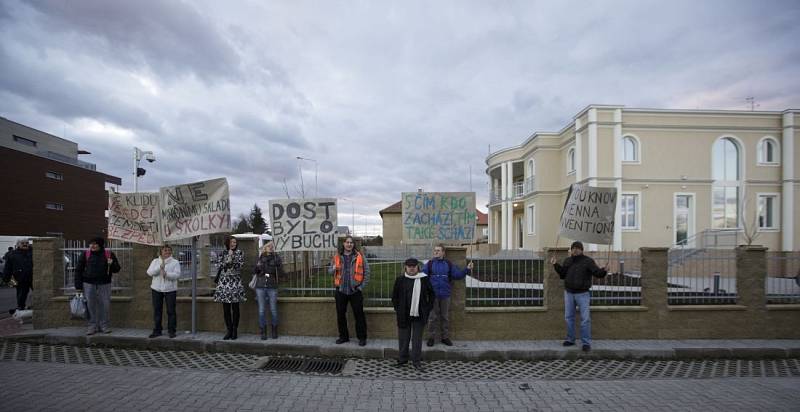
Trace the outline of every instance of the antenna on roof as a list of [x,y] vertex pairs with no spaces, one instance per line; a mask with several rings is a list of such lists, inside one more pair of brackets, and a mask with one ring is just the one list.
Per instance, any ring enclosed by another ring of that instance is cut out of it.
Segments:
[[745,98],[745,99],[750,105],[750,111],[754,111],[755,108],[760,107],[760,104],[758,104],[755,102],[755,98],[752,96],[748,97]]

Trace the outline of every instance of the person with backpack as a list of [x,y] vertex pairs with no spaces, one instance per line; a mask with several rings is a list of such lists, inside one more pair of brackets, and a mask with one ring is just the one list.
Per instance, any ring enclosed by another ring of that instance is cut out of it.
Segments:
[[115,254],[109,250],[105,248],[105,240],[99,237],[91,240],[89,249],[80,255],[75,271],[75,288],[77,292],[83,292],[86,299],[89,315],[87,335],[92,335],[99,332],[104,333],[110,333],[112,329],[109,328],[110,318],[112,283],[112,274],[120,271],[121,267]]
[[169,338],[176,338],[176,306],[177,284],[181,274],[180,262],[172,256],[172,248],[168,245],[163,245],[160,250],[160,256],[154,259],[147,270],[147,274],[152,277],[151,286],[151,291],[154,319],[154,326],[153,331],[148,337],[152,339],[162,335],[162,322],[164,301],[166,304],[168,321],[167,323]]
[[436,296],[428,325],[428,335],[427,346],[434,346],[437,335],[445,346],[453,346],[449,333],[449,310],[451,291],[451,281],[464,279],[473,267],[472,261],[462,270],[445,257],[444,245],[440,244],[434,247],[433,252],[433,257],[425,264],[424,271],[430,278]]
[[[3,280],[6,284],[11,280],[12,275],[16,283],[16,293],[17,305],[16,310],[25,310],[27,300],[29,293],[32,288],[33,272],[33,266],[32,253],[28,239],[20,239],[16,245],[16,249],[7,253],[5,259],[5,263],[3,271]],[[15,310],[8,311],[13,314]]]

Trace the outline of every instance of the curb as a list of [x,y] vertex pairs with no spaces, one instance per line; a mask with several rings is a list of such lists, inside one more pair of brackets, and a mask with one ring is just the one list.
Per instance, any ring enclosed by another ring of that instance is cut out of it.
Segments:
[[[273,342],[211,341],[182,338],[169,339],[165,338],[151,339],[142,337],[109,335],[73,336],[50,334],[39,332],[26,332],[0,338],[2,340],[35,344],[108,347],[124,349],[165,351],[190,351],[202,353],[240,353],[264,356],[284,355],[327,358],[349,358],[396,359],[398,355],[397,347],[372,347],[303,345]],[[548,349],[527,350],[521,349],[495,350],[465,349],[446,350],[435,348],[423,350],[423,359],[447,361],[537,361],[560,360],[678,360],[713,359],[775,359],[800,358],[800,348],[765,347],[710,347],[655,349],[595,349],[588,353],[575,349],[566,350]]]

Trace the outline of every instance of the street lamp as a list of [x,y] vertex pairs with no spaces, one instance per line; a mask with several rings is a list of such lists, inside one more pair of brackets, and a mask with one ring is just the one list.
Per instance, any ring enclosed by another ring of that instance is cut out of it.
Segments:
[[354,208],[354,202],[352,199],[346,198],[340,198],[341,200],[345,200],[351,202],[352,212],[352,222],[351,235],[354,235],[355,227]]
[[146,172],[145,168],[140,168],[139,165],[140,160],[144,157],[147,161],[151,163],[155,161],[156,159],[152,151],[143,151],[134,146],[133,167],[134,193],[138,192],[138,176],[144,176]]
[[297,156],[296,159],[301,160],[311,161],[315,163],[315,197],[318,197],[318,163],[316,160],[299,156]]

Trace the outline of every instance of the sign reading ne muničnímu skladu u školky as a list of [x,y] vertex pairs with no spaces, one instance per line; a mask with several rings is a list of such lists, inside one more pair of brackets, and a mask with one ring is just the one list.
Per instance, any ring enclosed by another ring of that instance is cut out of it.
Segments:
[[561,217],[559,234],[571,239],[597,244],[611,244],[613,240],[617,194],[616,188],[598,187],[593,187],[586,185],[572,184]]
[[276,251],[311,251],[332,250],[337,247],[337,204],[335,198],[313,198],[311,199],[278,199],[269,201],[269,206],[273,237]]
[[108,238],[117,239],[150,245],[159,245],[166,241],[182,239],[204,234],[230,232],[230,210],[228,182],[224,177],[205,181],[160,188],[159,193],[114,193],[109,195],[109,215]]
[[475,192],[403,192],[401,196],[403,239],[404,243],[448,243],[452,244],[469,243],[474,242],[476,225]]

